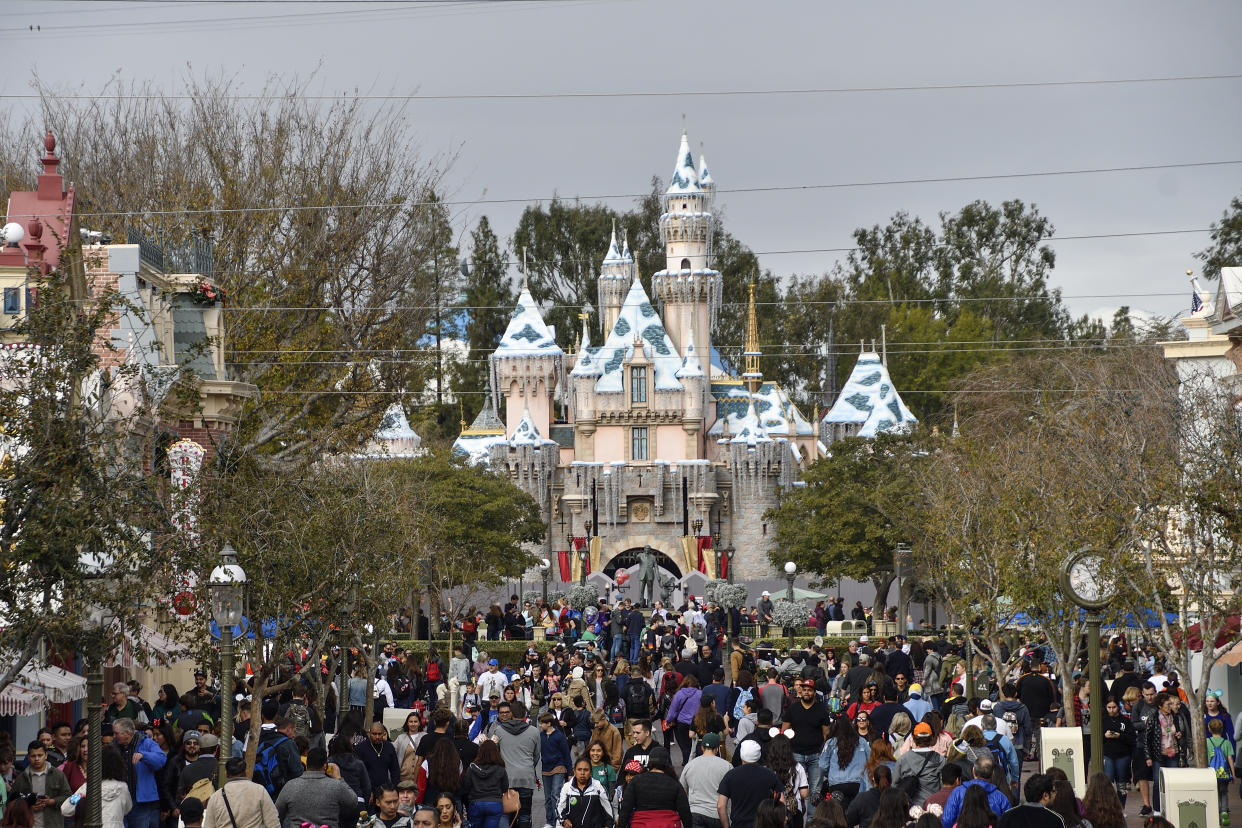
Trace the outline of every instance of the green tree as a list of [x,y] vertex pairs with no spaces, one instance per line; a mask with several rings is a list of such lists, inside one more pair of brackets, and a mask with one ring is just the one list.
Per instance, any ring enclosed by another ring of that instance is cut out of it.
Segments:
[[814,462],[803,476],[804,486],[793,488],[783,496],[780,504],[766,513],[765,519],[777,523],[776,545],[769,557],[775,567],[791,559],[802,570],[832,581],[846,576],[875,586],[874,617],[883,617],[888,592],[894,578],[894,554],[897,544],[911,537],[891,519],[905,499],[903,476],[911,458],[912,440],[903,435],[885,435],[876,439],[850,438],[833,444],[831,455]]
[[1206,278],[1213,279],[1219,278],[1221,267],[1242,265],[1242,195],[1232,199],[1228,208],[1222,215],[1221,219],[1211,225],[1211,245],[1195,255],[1204,263],[1203,274]]
[[454,381],[454,391],[460,394],[463,419],[470,423],[483,405],[482,393],[489,387],[488,355],[494,350],[508,323],[516,298],[508,273],[508,257],[503,252],[486,216],[479,220],[471,238],[472,248],[469,268],[464,287],[464,303],[468,309],[464,337],[469,349],[466,363],[458,368]]

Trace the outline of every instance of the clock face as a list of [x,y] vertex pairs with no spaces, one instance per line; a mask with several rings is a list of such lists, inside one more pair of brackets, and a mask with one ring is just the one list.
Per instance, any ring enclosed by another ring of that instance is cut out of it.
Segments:
[[1068,574],[1070,588],[1078,598],[1087,603],[1097,603],[1106,602],[1110,596],[1111,591],[1105,583],[1101,575],[1101,570],[1104,564],[1103,558],[1098,556],[1091,555],[1078,558],[1071,566]]

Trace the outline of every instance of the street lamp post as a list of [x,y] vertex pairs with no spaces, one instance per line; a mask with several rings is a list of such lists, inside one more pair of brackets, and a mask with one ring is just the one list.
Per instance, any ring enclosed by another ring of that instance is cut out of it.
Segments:
[[713,551],[716,556],[717,578],[723,578],[725,574],[724,569],[725,569],[723,551],[721,548],[721,535],[718,529],[712,536],[712,547]]
[[[352,641],[353,626],[352,621],[358,605],[360,588],[358,576],[355,572],[350,578],[349,583],[347,617],[343,627],[345,642],[341,656],[340,691],[338,699],[338,720],[337,729],[339,733],[344,719],[349,710],[348,693],[348,685],[350,674],[349,654]],[[417,638],[417,628],[418,620],[416,616],[412,621],[414,626],[413,635]]]
[[787,581],[787,598],[790,602],[794,602],[794,584],[797,568],[795,563],[791,561],[787,561],[784,565],[785,576]]
[[[102,783],[102,716],[104,672],[105,659],[101,656],[88,677],[88,744],[87,791],[100,791]],[[84,828],[102,828],[102,796],[88,796],[84,824]],[[96,615],[96,622],[101,631],[107,631],[111,626],[113,619],[112,613],[108,610],[101,608]]]
[[897,632],[904,637],[907,633],[906,618],[906,602],[903,566],[910,553],[910,545],[903,543],[898,543],[896,548],[895,561],[895,570],[897,585]]
[[734,573],[733,560],[735,553],[735,549],[731,547],[725,550],[725,555],[728,561],[727,581],[732,585],[734,578]]
[[212,615],[220,631],[221,639],[221,733],[218,754],[218,785],[222,788],[227,780],[226,764],[231,755],[233,736],[233,628],[241,623],[244,591],[247,578],[243,569],[237,563],[236,552],[231,545],[226,543],[219,553],[220,563],[211,573],[209,579],[212,601]]
[[542,596],[544,607],[547,607],[548,597],[548,586],[550,574],[550,563],[548,559],[541,559],[539,563],[541,572],[542,586]]

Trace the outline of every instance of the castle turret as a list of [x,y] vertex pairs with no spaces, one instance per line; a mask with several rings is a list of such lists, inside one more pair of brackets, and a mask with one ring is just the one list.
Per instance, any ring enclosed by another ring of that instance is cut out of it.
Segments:
[[623,243],[623,248],[618,248],[616,230],[614,223],[609,250],[605,256],[598,280],[598,299],[600,310],[600,320],[605,336],[610,332],[618,316],[631,284],[638,273],[633,257],[630,253],[627,239]]
[[721,275],[710,267],[715,185],[703,159],[697,171],[687,137],[683,132],[671,182],[662,198],[663,212],[660,218],[661,238],[665,248],[666,267],[653,276],[653,291],[664,307],[666,326],[676,348],[681,353],[690,339],[689,332],[693,327],[694,338],[705,354],[711,352],[711,330],[720,305],[722,285]]
[[556,343],[554,329],[546,325],[527,285],[524,283],[512,318],[496,350],[490,357],[492,395],[505,398],[506,433],[513,434],[523,419],[525,411],[541,434],[549,434],[553,413],[553,398],[558,383],[564,372],[564,353]]

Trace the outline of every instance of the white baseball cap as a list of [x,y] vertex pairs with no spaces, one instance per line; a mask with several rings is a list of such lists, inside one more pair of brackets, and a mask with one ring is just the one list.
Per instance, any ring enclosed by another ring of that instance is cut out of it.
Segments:
[[770,592],[766,590],[765,589],[762,593],[762,597],[770,597]]

